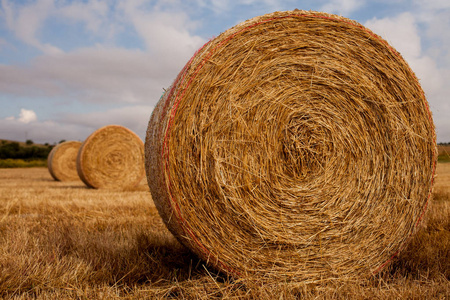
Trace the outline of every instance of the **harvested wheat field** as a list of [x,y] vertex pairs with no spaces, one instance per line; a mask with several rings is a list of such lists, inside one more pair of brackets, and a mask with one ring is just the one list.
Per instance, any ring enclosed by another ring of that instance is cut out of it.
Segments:
[[396,299],[400,298],[419,299],[447,299],[450,293],[450,163],[438,164],[434,193],[424,220],[417,233],[398,258],[383,272],[372,278],[361,281],[299,282],[287,284],[277,283],[261,285],[257,280],[234,280],[207,267],[186,248],[180,244],[165,227],[151,199],[148,187],[144,181],[136,188],[125,191],[87,188],[82,182],[61,182],[53,180],[46,168],[14,169],[0,169],[0,297],[19,299],[54,299],[58,298],[97,299],[278,299],[318,298],[325,299],[347,298],[358,299]]

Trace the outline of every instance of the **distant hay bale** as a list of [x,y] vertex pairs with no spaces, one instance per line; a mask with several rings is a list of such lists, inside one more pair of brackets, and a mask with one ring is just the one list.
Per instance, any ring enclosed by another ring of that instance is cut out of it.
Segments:
[[117,125],[108,125],[97,130],[90,135],[84,142],[80,148],[77,159],[77,168],[79,176],[86,185],[93,188],[104,188],[123,189],[137,186],[145,176],[144,165],[144,145],[142,140],[132,131],[124,127]]
[[414,232],[425,211],[431,193],[436,161],[435,130],[427,101],[415,75],[399,53],[373,32],[354,21],[334,15],[296,10],[263,15],[244,22],[226,31],[203,46],[184,67],[170,88],[159,101],[150,119],[146,139],[146,170],[152,197],[167,226],[180,241],[213,266],[233,276],[294,281],[307,280],[311,282],[336,278],[367,278],[381,270],[402,248]]
[[55,180],[60,181],[73,181],[80,180],[77,171],[76,163],[77,157],[78,152],[82,142],[76,141],[66,141],[55,146],[50,152],[47,159],[47,163],[48,169],[51,175]]

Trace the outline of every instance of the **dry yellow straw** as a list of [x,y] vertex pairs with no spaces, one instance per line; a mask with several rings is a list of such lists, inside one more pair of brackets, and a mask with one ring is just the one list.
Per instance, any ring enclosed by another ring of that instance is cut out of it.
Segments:
[[246,21],[226,31],[203,46],[191,59],[159,102],[150,119],[146,140],[146,169],[152,196],[161,215],[170,230],[179,240],[212,265],[233,276],[293,281],[306,280],[311,282],[336,278],[364,278],[381,270],[401,249],[412,235],[424,212],[431,192],[436,160],[436,147],[434,126],[425,96],[414,74],[398,52],[385,41],[357,22],[331,14],[296,10],[269,14]]
[[145,175],[144,166],[144,145],[141,139],[134,133],[130,130],[122,126],[116,125],[108,125],[97,130],[90,135],[83,143],[79,151],[77,159],[77,168],[79,176],[86,185],[93,188],[106,188],[121,189],[133,187],[139,184]]
[[47,159],[47,163],[48,169],[51,175],[55,180],[62,181],[73,181],[80,180],[77,171],[76,163],[77,157],[78,152],[82,142],[76,141],[66,141],[55,146],[51,151]]

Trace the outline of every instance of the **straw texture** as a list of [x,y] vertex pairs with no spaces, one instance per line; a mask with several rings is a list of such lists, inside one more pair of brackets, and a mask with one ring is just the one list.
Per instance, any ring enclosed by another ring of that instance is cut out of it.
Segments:
[[146,170],[152,197],[166,225],[179,240],[212,265],[233,276],[258,278],[262,280],[317,281],[339,278],[365,278],[381,270],[401,249],[414,232],[424,213],[432,188],[436,159],[435,129],[426,99],[416,77],[398,52],[371,31],[354,21],[334,15],[296,10],[269,14],[246,21],[226,31],[203,46],[189,61],[156,106],[149,122],[146,140]]
[[66,141],[55,146],[50,152],[47,159],[47,163],[48,169],[51,175],[55,180],[60,181],[73,181],[80,180],[77,171],[76,162],[79,149],[82,143],[78,141]]
[[87,186],[94,188],[102,188],[123,189],[133,187],[139,184],[145,175],[144,164],[144,145],[142,140],[132,131],[124,127],[117,125],[108,125],[97,130],[90,135],[84,142],[80,148],[77,158],[77,170],[80,177]]

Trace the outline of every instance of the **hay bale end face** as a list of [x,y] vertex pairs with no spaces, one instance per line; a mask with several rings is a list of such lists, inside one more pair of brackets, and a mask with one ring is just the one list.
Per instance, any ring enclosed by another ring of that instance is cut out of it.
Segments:
[[75,181],[80,180],[77,171],[76,162],[79,149],[82,143],[78,141],[66,141],[55,146],[48,155],[47,162],[48,169],[51,175],[55,180],[60,181]]
[[285,280],[322,280],[345,277],[364,278],[381,270],[401,249],[414,232],[423,215],[431,193],[436,160],[436,147],[434,126],[425,96],[414,74],[398,52],[385,41],[358,23],[339,16],[316,12],[288,11],[269,14],[246,21],[226,31],[203,46],[184,67],[169,90],[163,95],[151,116],[146,136],[146,169],[152,197],[167,226],[179,240],[212,265],[233,276]]
[[132,131],[122,126],[116,125],[108,125],[97,130],[90,135],[84,142],[80,148],[77,159],[77,169],[79,176],[86,185],[93,188],[100,188],[123,189],[137,186],[145,176],[144,163],[144,145],[142,140]]

